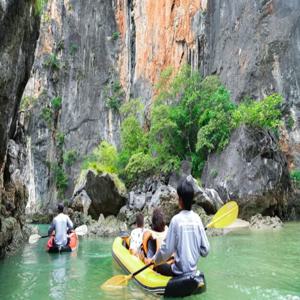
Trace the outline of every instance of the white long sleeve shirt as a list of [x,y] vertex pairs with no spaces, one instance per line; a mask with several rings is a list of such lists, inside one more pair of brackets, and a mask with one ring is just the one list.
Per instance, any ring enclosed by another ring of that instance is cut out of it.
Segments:
[[172,266],[172,270],[176,275],[189,274],[194,273],[197,268],[197,263],[200,256],[206,256],[209,251],[209,244],[203,224],[198,214],[197,214],[192,211],[183,210],[172,218],[166,238],[163,242],[161,248],[153,258],[155,263],[159,264],[165,261],[175,252],[175,262]]
[[50,235],[54,229],[55,231],[55,242],[57,246],[65,246],[67,243],[67,236],[68,238],[67,231],[68,229],[72,229],[73,228],[73,224],[69,217],[66,215],[62,213],[60,213],[54,218],[52,223],[48,231],[48,232]]

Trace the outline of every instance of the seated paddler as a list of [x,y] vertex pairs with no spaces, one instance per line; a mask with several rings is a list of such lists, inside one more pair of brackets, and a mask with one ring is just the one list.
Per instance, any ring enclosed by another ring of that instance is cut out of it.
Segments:
[[58,211],[58,215],[54,218],[48,231],[48,233],[49,237],[55,230],[55,234],[54,243],[53,247],[57,246],[55,247],[61,248],[67,246],[70,240],[68,236],[68,232],[70,232],[73,228],[73,224],[68,215],[67,215],[63,213],[64,209],[64,205],[61,203],[57,206]]
[[[181,211],[171,219],[167,235],[160,248],[152,259],[145,259],[146,264],[147,263],[153,262],[155,266],[154,269],[161,274],[168,276],[175,276],[192,274],[196,272],[197,268],[197,264],[200,256],[206,256],[209,251],[209,244],[204,227],[200,218],[199,215],[192,211],[192,206],[194,195],[194,191],[192,181],[194,180],[191,175],[180,181],[177,187],[178,201]],[[165,263],[171,256],[175,252],[174,263],[170,264]]]

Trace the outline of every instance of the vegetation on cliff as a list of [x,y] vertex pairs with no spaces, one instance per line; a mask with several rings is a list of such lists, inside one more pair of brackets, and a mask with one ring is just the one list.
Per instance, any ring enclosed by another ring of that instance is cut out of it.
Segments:
[[[276,130],[281,125],[281,117],[280,104],[283,98],[276,94],[270,95],[260,101],[246,101],[238,105],[231,101],[229,92],[221,83],[218,77],[212,75],[202,80],[198,72],[194,72],[188,67],[183,67],[174,77],[172,69],[167,69],[162,73],[160,81],[157,86],[157,96],[151,111],[150,128],[145,129],[143,115],[144,107],[138,99],[132,100],[122,106],[120,110],[123,118],[121,133],[121,148],[119,152],[115,149],[106,152],[110,159],[105,156],[89,164],[94,169],[106,171],[118,174],[130,184],[140,178],[156,173],[166,173],[176,170],[182,160],[187,159],[192,160],[192,172],[195,177],[200,176],[209,152],[222,151],[229,141],[230,136],[233,130],[243,124]],[[99,147],[109,147],[105,141]]]

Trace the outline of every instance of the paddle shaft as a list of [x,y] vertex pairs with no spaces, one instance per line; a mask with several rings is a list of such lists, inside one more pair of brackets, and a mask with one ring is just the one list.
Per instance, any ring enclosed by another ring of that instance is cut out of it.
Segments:
[[152,262],[146,265],[142,268],[132,274],[131,273],[131,277],[134,277],[149,267],[155,263]]
[[50,236],[48,235],[44,235],[44,236],[39,237],[41,238],[45,238]]

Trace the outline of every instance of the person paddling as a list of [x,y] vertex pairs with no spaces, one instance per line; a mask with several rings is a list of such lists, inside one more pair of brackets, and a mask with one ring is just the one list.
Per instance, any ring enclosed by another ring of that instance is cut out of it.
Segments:
[[58,211],[58,215],[54,218],[48,231],[48,233],[49,237],[55,230],[55,237],[54,242],[56,247],[61,248],[67,246],[69,242],[68,234],[68,230],[69,231],[73,229],[73,224],[68,215],[67,215],[63,213],[64,209],[64,205],[61,203],[57,206]]
[[[167,235],[161,246],[160,250],[156,253],[152,259],[145,259],[145,263],[154,263],[156,271],[167,276],[174,276],[192,274],[196,272],[198,260],[200,256],[207,256],[210,246],[201,220],[198,214],[194,213],[191,209],[194,195],[194,191],[192,182],[193,180],[192,176],[188,176],[178,183],[177,190],[179,205],[182,210],[176,215],[171,220]],[[174,252],[175,254],[175,262],[172,264],[161,264],[169,259]]]

